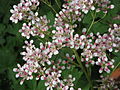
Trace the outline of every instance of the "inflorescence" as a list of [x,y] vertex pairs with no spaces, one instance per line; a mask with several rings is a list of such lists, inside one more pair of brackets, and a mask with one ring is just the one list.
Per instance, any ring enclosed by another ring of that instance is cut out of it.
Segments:
[[[39,47],[36,47],[33,40],[28,41],[27,39],[25,42],[25,46],[22,47],[26,50],[20,54],[23,55],[23,60],[27,62],[22,66],[19,64],[17,64],[18,68],[13,68],[14,72],[17,72],[16,76],[17,78],[19,77],[23,78],[19,84],[23,84],[24,80],[30,80],[34,78],[35,76],[36,80],[45,80],[45,85],[47,88],[47,90],[53,90],[53,88],[56,88],[60,90],[74,90],[74,83],[75,79],[71,74],[66,78],[62,78],[62,72],[66,69],[70,69],[72,66],[71,62],[74,62],[75,58],[76,58],[74,54],[69,56],[68,52],[65,56],[66,60],[59,59],[54,61],[55,60],[52,60],[53,55],[55,55],[59,54],[61,49],[66,47],[71,49],[79,50],[79,48],[82,52],[83,53],[79,53],[82,62],[85,63],[85,66],[88,67],[92,65],[96,65],[100,66],[99,73],[105,72],[110,73],[112,67],[113,69],[114,67],[114,59],[108,56],[107,52],[111,53],[112,52],[118,52],[120,49],[120,26],[114,23],[113,27],[112,27],[108,29],[108,33],[102,34],[98,33],[96,34],[92,33],[92,32],[88,34],[87,32],[87,28],[83,28],[82,33],[83,34],[77,34],[76,31],[77,26],[78,26],[76,22],[81,22],[85,15],[91,11],[93,11],[97,13],[102,11],[103,13],[107,13],[109,9],[113,9],[115,5],[111,5],[111,4],[109,0],[65,0],[66,3],[62,6],[63,9],[58,13],[56,15],[55,20],[53,25],[49,26],[50,20],[47,19],[46,15],[42,16],[38,16],[37,8],[40,4],[41,3],[37,0],[20,0],[20,2],[18,5],[14,5],[12,10],[11,8],[10,13],[11,11],[12,15],[10,18],[11,22],[18,23],[18,21],[22,21],[23,20],[28,22],[24,23],[23,24],[22,29],[19,30],[19,31],[23,37],[29,39],[33,36],[37,36],[39,38],[46,38],[47,33],[52,33],[51,38],[52,36],[52,41],[49,41],[44,43],[40,42]],[[55,29],[51,31],[49,29],[52,27],[56,28]],[[79,87],[78,90],[82,90]]]

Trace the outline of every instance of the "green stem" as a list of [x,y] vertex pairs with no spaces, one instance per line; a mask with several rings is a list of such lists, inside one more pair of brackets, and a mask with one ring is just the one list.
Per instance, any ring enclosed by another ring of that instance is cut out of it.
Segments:
[[90,26],[89,27],[87,31],[87,35],[88,33],[89,32],[93,25],[97,23],[103,19],[104,19],[105,15],[106,17],[106,12],[103,17],[97,21],[96,22],[94,21],[96,16],[96,12],[95,15],[91,14],[93,18],[93,19]]
[[106,14],[107,13],[105,13],[102,18],[95,22],[93,23],[95,24],[99,22],[100,21],[105,18]]
[[90,78],[91,76],[91,67],[90,67],[86,69],[89,76]]
[[49,7],[57,14],[57,12],[51,5],[47,3],[43,0],[39,0],[41,1]]
[[73,51],[80,66],[80,67],[84,73],[91,87],[91,90],[93,90],[92,83],[92,81],[91,81],[89,76],[86,71],[83,65],[82,64],[81,59],[78,54],[76,50],[74,48]]
[[59,8],[60,10],[61,8],[59,5],[57,0],[55,0],[56,3]]
[[90,26],[89,27],[87,31],[87,35],[88,33],[92,27],[93,26],[96,15],[96,12],[94,16],[91,12],[91,17],[92,15],[93,19]]
[[61,17],[64,21],[68,23],[69,21],[70,20],[66,20],[62,17],[61,16],[59,13],[57,13],[57,11],[53,8],[51,4],[49,4],[42,0],[39,1],[41,1],[49,7],[57,14]]
[[37,39],[43,43],[44,43],[44,41],[37,37]]
[[[70,63],[74,64],[75,66],[80,67],[79,64],[78,64],[74,62],[70,61]],[[60,54],[61,57],[66,58],[65,56],[61,55]]]
[[94,23],[94,19],[93,19],[91,24],[87,31],[87,35],[88,33],[92,27]]
[[74,62],[70,62],[70,63],[76,65],[74,66],[79,67],[82,68],[79,66],[80,65]]
[[114,72],[120,64],[120,61],[113,70],[112,72]]

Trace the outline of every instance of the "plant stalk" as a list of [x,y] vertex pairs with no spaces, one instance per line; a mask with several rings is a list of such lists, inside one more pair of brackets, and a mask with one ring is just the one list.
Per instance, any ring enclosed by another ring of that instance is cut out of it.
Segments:
[[91,87],[91,90],[93,90],[92,82],[90,78],[83,65],[81,61],[81,59],[78,54],[76,50],[74,48],[73,51],[80,66],[80,67],[84,73]]

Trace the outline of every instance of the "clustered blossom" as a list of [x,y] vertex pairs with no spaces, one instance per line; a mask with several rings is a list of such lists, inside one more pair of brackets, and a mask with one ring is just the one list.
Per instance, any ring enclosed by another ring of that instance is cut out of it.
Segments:
[[23,33],[21,34],[22,36],[27,38],[28,40],[30,38],[30,34],[33,34],[33,30],[31,28],[31,23],[28,24],[28,25],[25,23],[24,22],[22,29],[21,29],[18,31]]
[[[71,85],[72,81],[70,79],[69,83],[70,82],[69,84],[62,83],[60,82],[65,81],[60,79],[61,77],[62,70],[66,69],[64,68],[70,69],[70,65],[69,63],[76,57],[72,56],[71,58],[69,54],[66,55],[68,56],[66,56],[69,61],[64,60],[60,60],[60,58],[57,63],[53,62],[55,61],[49,60],[52,56],[50,55],[55,54],[55,55],[59,53],[55,53],[56,51],[52,49],[52,43],[48,42],[45,46],[41,43],[40,44],[40,48],[36,48],[34,44],[33,46],[33,40],[29,41],[31,42],[25,41],[26,46],[22,46],[27,50],[25,52],[21,52],[21,55],[23,55],[23,60],[27,62],[22,66],[21,67],[18,63],[18,68],[14,68],[14,72],[19,72],[16,75],[17,79],[18,77],[22,77],[23,78],[20,83],[21,84],[23,84],[24,80],[29,80],[33,79],[33,74],[35,73],[39,75],[36,76],[36,80],[42,79],[40,80],[46,80],[45,86],[47,86],[47,90],[53,90],[51,89],[56,87],[59,88],[63,88],[61,87],[67,88],[64,90],[68,90],[70,85],[71,86],[73,86],[73,84]],[[50,68],[46,68],[47,65]],[[53,65],[52,67],[50,66]],[[61,84],[60,86],[58,85]]]
[[32,80],[33,79],[33,75],[31,74],[36,73],[38,73],[38,68],[40,68],[39,64],[37,63],[39,62],[32,61],[30,62],[29,62],[25,64],[21,67],[18,63],[18,66],[17,64],[18,68],[14,68],[13,71],[15,72],[19,72],[16,74],[16,78],[20,77],[23,78],[20,82],[21,86],[25,80]]
[[110,35],[111,35],[115,36],[114,45],[113,45],[116,49],[115,48],[115,52],[118,52],[120,50],[119,46],[120,48],[120,25],[114,24],[113,27],[115,28],[111,29],[113,28],[109,28]]
[[14,5],[13,8],[15,8],[10,10],[10,11],[12,14],[12,16],[10,18],[11,21],[15,23],[19,23],[17,22],[20,21],[26,18],[31,10],[32,10],[36,9],[39,4],[39,1],[37,0],[21,0],[19,4],[18,5]]
[[[73,32],[74,34],[74,30],[70,32],[66,33],[65,34],[66,29],[65,32],[62,27],[57,28],[58,32],[55,32],[57,33],[53,36],[53,40],[54,39],[62,43],[63,47],[66,47],[64,46],[71,48],[75,48],[76,50],[81,49],[83,49],[87,40],[87,38],[84,34],[82,35],[75,34],[74,36]],[[59,31],[60,31],[60,32],[59,33]],[[61,32],[62,32],[62,33],[61,34]],[[58,37],[59,37],[59,38],[58,39]]]
[[69,0],[72,2],[69,2],[66,4],[62,6],[66,8],[69,9],[67,8],[73,9],[73,7],[76,13],[80,11],[85,12],[83,13],[88,13],[88,12],[90,9],[93,10],[96,8],[93,6],[93,0]]
[[107,13],[108,9],[113,9],[114,7],[114,5],[110,5],[110,1],[108,0],[65,0],[65,1],[69,2],[62,6],[65,8],[70,9],[74,9],[74,10],[76,13],[80,11],[84,12],[86,14],[91,10],[96,10],[96,12],[104,11],[102,12]]
[[[22,29],[19,30],[19,33],[20,31],[22,36],[27,38],[28,40],[30,37],[30,35],[34,36],[38,36],[42,38],[46,37],[45,36],[46,33],[47,35],[47,32],[50,27],[51,26],[48,26],[49,21],[47,20],[46,16],[42,16],[39,18],[36,16],[39,14],[35,14],[36,18],[35,16],[35,19],[31,19],[32,21],[33,22],[29,22],[28,25],[25,23],[23,23],[23,25]],[[34,16],[30,17],[33,18],[33,17]]]
[[107,89],[111,89],[112,88],[114,90],[119,90],[119,87],[120,83],[118,78],[118,80],[110,78],[109,76],[105,77],[101,76],[101,80],[98,82],[102,82],[102,84],[100,84],[99,88],[104,90]]
[[[89,66],[89,64],[95,65],[94,64],[101,66],[100,70],[98,71],[101,73],[104,71],[108,72],[109,74],[110,70],[109,68],[114,68],[114,64],[113,66],[114,60],[110,58],[109,58],[106,52],[108,51],[111,52],[118,50],[117,51],[119,50],[117,49],[120,42],[120,39],[111,33],[100,35],[100,32],[99,34],[98,32],[96,37],[92,35],[94,34],[92,32],[91,35],[88,35],[87,42],[85,44],[85,48],[84,48],[82,53],[80,54],[83,56],[82,61],[85,61],[86,62],[86,66]],[[113,48],[116,48],[114,51]],[[109,29],[109,31],[113,31],[111,30]],[[117,38],[117,42],[116,40]],[[96,59],[93,59],[94,58]]]
[[23,59],[26,61],[29,61],[34,60],[32,61],[36,60],[41,62],[39,63],[42,64],[44,66],[45,63],[51,64],[52,63],[48,60],[53,56],[51,55],[56,55],[60,52],[58,50],[62,48],[59,44],[58,42],[58,44],[56,43],[46,42],[45,44],[41,43],[40,42],[40,47],[38,48],[35,47],[35,45],[33,45],[34,40],[33,42],[33,40],[29,41],[31,42],[25,41],[26,46],[24,46],[22,47],[26,49],[26,51],[22,52],[21,51],[21,55],[23,55]]
[[38,17],[38,12],[35,12],[35,13],[31,10],[36,10],[37,6],[39,5],[39,1],[37,0],[21,0],[21,1],[17,6],[15,5],[12,7],[15,8],[10,10],[10,11],[12,14],[12,16],[10,18],[11,21],[15,23],[18,23],[18,21],[25,20],[29,21],[29,23],[24,23],[22,29],[19,30],[20,33],[21,31],[22,36],[27,38],[28,40],[30,37],[30,35],[35,36],[41,36],[39,37],[44,38],[46,33],[50,27],[49,25],[48,27],[48,23],[51,21],[47,20],[47,19],[45,15],[43,16]]
[[102,12],[107,13],[108,11],[108,9],[113,9],[114,7],[114,5],[109,4],[112,2],[109,0],[94,0],[94,1],[98,7],[96,10],[96,12],[104,11]]
[[84,47],[84,43],[81,42],[84,41],[85,36],[83,35],[79,36],[81,35],[76,34],[74,35],[75,30],[74,30],[77,26],[78,25],[74,23],[77,21],[81,21],[82,17],[84,16],[81,12],[75,13],[74,14],[74,9],[70,8],[72,9],[68,9],[64,8],[65,9],[61,9],[63,10],[58,13],[60,14],[56,14],[55,23],[54,21],[54,26],[56,29],[57,30],[53,30],[52,33],[54,34],[52,38],[54,40],[60,43],[62,43],[63,46],[66,46],[71,48],[75,48],[77,49],[82,48]]
[[[77,26],[76,22],[80,22],[84,16],[86,14],[91,10],[96,10],[96,12],[100,12],[101,10],[106,13],[107,13],[108,9],[110,8],[110,9],[114,8],[114,6],[110,4],[110,0],[64,0],[68,2],[63,5],[63,9],[57,14],[56,15],[55,21],[53,26],[48,25],[50,21],[48,20],[46,16],[38,16],[38,12],[34,12],[39,4],[39,0],[21,0],[21,1],[17,6],[15,5],[12,7],[15,9],[11,9],[12,16],[9,19],[16,23],[19,21],[23,20],[27,20],[29,22],[27,23],[23,23],[22,29],[18,30],[20,31],[22,36],[27,38],[28,40],[32,36],[37,36],[41,38],[39,39],[46,37],[44,36],[51,33],[54,35],[50,37],[52,37],[52,41],[48,41],[44,43],[40,43],[38,48],[33,44],[34,40],[30,40],[30,42],[26,41],[25,42],[26,45],[22,47],[26,50],[20,54],[23,55],[23,60],[27,62],[22,66],[21,67],[18,63],[18,68],[14,68],[14,72],[17,72],[16,77],[21,77],[23,78],[19,84],[23,84],[24,80],[30,80],[34,77],[38,80],[45,80],[45,86],[47,86],[47,90],[52,90],[55,88],[62,90],[77,90],[75,89],[74,88],[74,84],[75,78],[70,75],[66,79],[62,77],[62,71],[66,69],[70,69],[72,66],[71,62],[74,62],[75,56],[73,55],[66,54],[66,60],[59,59],[57,60],[52,60],[52,56],[55,55],[59,54],[60,49],[67,47],[70,48],[78,50],[78,49],[82,51],[80,54],[81,54],[81,61],[84,62],[87,67],[91,65],[96,65],[100,66],[99,72],[101,73],[104,71],[108,73],[110,72],[110,68],[114,68],[114,60],[107,55],[107,51],[110,53],[114,51],[116,52],[119,51],[120,43],[120,26],[115,24],[114,23],[114,28],[109,28],[109,33],[101,35],[100,33],[94,34],[93,33],[87,34],[87,29],[83,28],[81,36],[80,34],[76,34],[75,30],[76,30]],[[55,27],[55,30],[52,30],[52,32],[49,30],[51,27]],[[82,90],[79,87],[78,90]]]
[[70,88],[68,87],[73,87],[74,86],[73,81],[76,79],[71,77],[73,76],[69,75],[69,76],[67,80],[62,78],[61,80],[61,76],[62,70],[60,69],[65,69],[65,67],[63,66],[59,66],[60,62],[58,62],[57,65],[52,65],[54,66],[50,68],[46,70],[45,69],[45,74],[41,76],[41,80],[46,80],[45,85],[46,87],[47,85],[47,90],[50,90],[48,89],[53,90],[51,89],[56,88],[68,90]]

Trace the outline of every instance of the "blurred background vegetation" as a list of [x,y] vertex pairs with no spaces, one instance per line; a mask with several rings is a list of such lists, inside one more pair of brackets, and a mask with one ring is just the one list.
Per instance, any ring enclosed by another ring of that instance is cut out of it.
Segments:
[[[16,79],[15,77],[15,73],[13,72],[13,68],[17,66],[15,65],[18,63],[23,64],[22,55],[21,57],[20,52],[24,51],[22,49],[22,48],[25,39],[21,37],[20,33],[18,31],[21,27],[22,26],[22,22],[21,22],[17,24],[12,23],[9,19],[10,15],[11,16],[10,12],[9,12],[13,5],[19,3],[19,0],[0,0],[0,90],[45,90],[44,83],[44,81],[37,82],[34,80],[30,81],[26,81],[21,87],[19,84],[19,79]],[[120,16],[120,0],[111,0],[114,5],[115,5],[115,9],[110,11],[107,15],[105,19],[101,22],[98,23],[92,28],[93,32],[97,32],[98,31],[102,33],[106,32],[103,30],[107,30],[109,25],[115,23],[116,23],[120,24],[120,19],[113,20],[113,18],[118,16],[119,14]],[[48,18],[49,19],[53,21],[55,16],[54,14],[48,7],[41,3],[39,13],[40,11],[40,15],[42,15],[46,14]],[[88,15],[84,18],[83,23],[90,25],[89,24],[91,21],[91,17]],[[53,6],[58,12],[59,10],[56,5],[54,1],[54,0],[51,0]],[[58,0],[60,5],[62,5],[63,1],[64,0]],[[119,63],[120,58],[117,58],[116,56],[116,60],[117,60],[115,64],[117,64],[118,61]],[[99,19],[102,14],[101,14],[98,17]],[[98,28],[97,30],[95,29]]]

